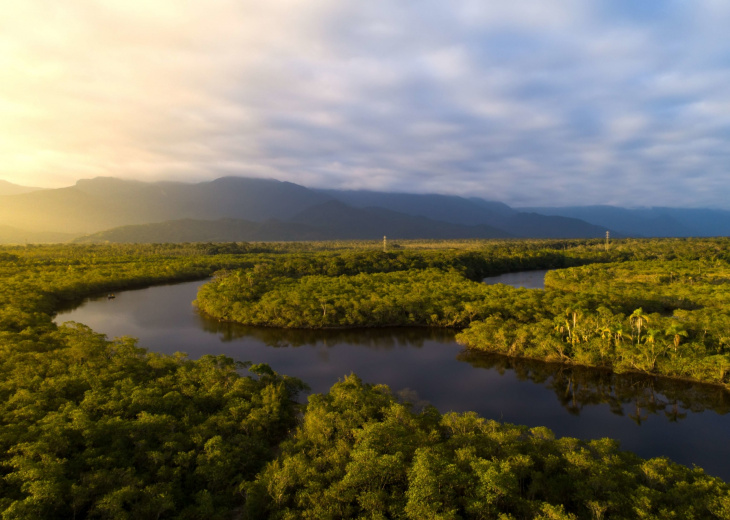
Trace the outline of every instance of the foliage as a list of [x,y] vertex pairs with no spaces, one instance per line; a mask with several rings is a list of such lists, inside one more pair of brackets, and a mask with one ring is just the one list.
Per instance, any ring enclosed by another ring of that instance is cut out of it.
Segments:
[[472,325],[457,336],[457,340],[471,348],[509,355],[557,362],[609,368],[618,372],[639,371],[726,385],[730,384],[730,267],[725,260],[716,259],[713,263],[705,260],[639,261],[592,265],[549,272],[546,278],[546,291],[535,300],[534,311],[517,315],[509,310],[498,312]]
[[[200,289],[196,303],[201,311],[220,320],[275,327],[314,328],[392,326],[423,326],[463,328],[457,339],[468,347],[503,354],[562,363],[608,368],[618,372],[636,371],[726,385],[730,385],[730,310],[728,239],[621,241],[608,252],[600,248],[598,242],[566,243],[562,252],[556,243],[509,243],[466,250],[399,250],[390,253],[366,250],[287,254],[269,258],[241,269],[219,272],[213,281]],[[558,268],[547,275],[545,291],[518,289],[501,285],[488,286],[476,282],[491,273],[538,267]]]
[[241,481],[253,477],[295,423],[298,407],[294,398],[303,387],[299,381],[278,375],[266,366],[249,367],[250,377],[238,375],[246,367],[221,356],[191,361],[180,355],[172,357],[146,353],[130,337],[109,341],[79,323],[55,327],[51,314],[58,305],[90,293],[202,277],[221,267],[241,265],[240,246],[223,244],[172,246],[56,246],[5,248],[0,259],[0,509],[1,518],[224,518],[244,500],[237,487]]
[[502,298],[505,290],[476,283],[488,275],[520,269],[558,267],[588,262],[592,255],[570,255],[546,248],[532,249],[528,244],[501,249],[486,248],[478,251],[444,250],[381,252],[373,251],[288,255],[257,264],[250,268],[218,273],[213,281],[200,289],[196,303],[203,312],[220,320],[267,326],[309,328],[417,325],[462,327],[478,316],[485,317],[501,308],[496,301]]
[[221,516],[243,501],[236,488],[238,482],[253,477],[294,423],[297,407],[293,399],[302,387],[298,381],[277,375],[266,366],[249,367],[258,377],[240,377],[236,363],[229,358],[208,356],[193,362],[180,355],[172,357],[145,353],[128,337],[111,342],[82,325],[69,324],[33,342],[4,343],[1,349],[0,421],[1,507],[3,518],[72,518],[89,516],[103,518],[157,518],[164,514],[185,518]]
[[200,289],[197,301],[199,308],[207,313],[224,319],[252,325],[265,325],[283,327],[332,327],[418,325],[434,325],[449,326],[462,320],[463,308],[462,302],[482,299],[483,286],[467,280],[457,273],[443,273],[437,270],[411,270],[388,273],[380,273],[333,277],[321,276],[305,276],[297,279],[280,278],[252,281],[250,286],[237,283],[241,272],[219,278]]
[[297,519],[390,518],[414,519],[631,518],[724,518],[730,501],[730,488],[720,480],[661,458],[646,460],[619,450],[615,441],[604,439],[585,442],[570,438],[556,439],[550,430],[540,427],[532,429],[486,420],[472,413],[440,415],[433,407],[416,414],[394,398],[386,387],[365,385],[355,376],[350,376],[333,386],[328,394],[311,396],[302,425],[282,447],[282,454],[259,474],[255,482],[247,486],[247,510],[248,518]]
[[[265,366],[243,367],[222,356],[190,360],[183,355],[163,356],[145,352],[129,337],[110,341],[79,323],[56,327],[51,317],[58,308],[92,294],[218,275],[201,293],[224,313],[250,309],[239,316],[287,326],[339,326],[413,323],[434,326],[467,327],[462,334],[473,334],[474,348],[492,348],[496,338],[525,348],[512,355],[531,355],[528,347],[573,364],[610,358],[614,370],[644,370],[722,382],[730,328],[727,317],[728,240],[620,241],[606,252],[601,241],[523,241],[400,242],[398,250],[382,253],[380,243],[194,244],[23,246],[0,248],[0,515],[4,518],[228,518],[245,507],[249,518],[333,518],[357,516],[380,518],[629,518],[642,517],[727,518],[730,514],[727,484],[662,459],[646,461],[618,450],[613,442],[554,439],[549,431],[499,424],[470,415],[442,415],[430,408],[418,414],[393,399],[386,387],[368,387],[351,376],[323,396],[312,396],[303,416],[294,399],[304,385]],[[573,267],[548,277],[548,291],[530,291],[476,283],[483,276],[516,270]],[[612,356],[601,358],[601,335],[596,325],[607,325],[613,339]],[[563,357],[540,345],[543,338],[560,345]]]

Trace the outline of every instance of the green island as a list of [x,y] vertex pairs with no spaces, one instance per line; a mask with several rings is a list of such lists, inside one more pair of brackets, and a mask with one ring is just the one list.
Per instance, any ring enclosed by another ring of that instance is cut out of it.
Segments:
[[[697,380],[727,388],[730,382],[730,308],[726,302],[730,280],[730,239],[616,240],[607,248],[601,240],[404,242],[385,251],[374,242],[7,246],[0,247],[0,511],[1,519],[136,518],[282,518],[533,519],[730,518],[730,486],[722,480],[661,458],[646,460],[620,449],[615,441],[557,438],[547,429],[503,424],[468,413],[441,413],[431,406],[419,411],[394,396],[387,387],[348,376],[324,394],[311,395],[306,405],[297,400],[307,383],[274,372],[269,366],[240,364],[224,356],[206,356],[198,360],[150,353],[128,337],[111,340],[81,324],[55,325],[56,310],[93,294],[215,276],[197,295],[200,310],[221,320],[274,327],[314,328],[409,325],[458,328],[460,342],[472,349],[532,359]],[[489,275],[535,269],[560,269],[548,275],[544,292],[479,283]]]

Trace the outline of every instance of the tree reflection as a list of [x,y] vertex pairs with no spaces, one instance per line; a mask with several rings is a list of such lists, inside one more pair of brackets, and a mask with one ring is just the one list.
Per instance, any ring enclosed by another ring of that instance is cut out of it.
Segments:
[[222,341],[229,342],[244,338],[254,338],[271,347],[297,347],[320,344],[325,346],[342,344],[363,346],[377,350],[389,350],[402,347],[422,347],[426,341],[447,342],[453,343],[455,333],[451,330],[445,329],[418,327],[338,329],[289,329],[246,326],[234,323],[222,322],[198,315],[201,328],[207,332],[220,335]]
[[[664,414],[672,423],[687,417],[688,413],[712,410],[719,414],[730,412],[730,393],[719,386],[703,384],[633,373],[617,374],[607,370],[550,363],[509,357],[464,349],[456,358],[477,368],[494,370],[501,374],[512,370],[520,381],[531,381],[552,390],[559,402],[571,414],[578,415],[586,407],[607,404],[612,413],[629,418],[640,425],[652,415]],[[198,315],[202,329],[210,333],[219,335],[224,343],[251,337],[271,347],[280,348],[322,345],[326,347],[340,345],[357,345],[376,350],[392,350],[398,348],[422,348],[427,341],[450,343],[454,342],[454,332],[448,329],[430,328],[409,328],[326,329],[322,330],[253,327],[217,321]]]
[[543,385],[554,392],[561,405],[576,416],[586,407],[607,403],[612,413],[628,417],[639,425],[651,415],[663,413],[670,421],[676,422],[686,417],[688,411],[697,412],[711,410],[719,414],[730,412],[730,392],[718,386],[631,373],[617,374],[610,371],[581,367],[547,363],[534,360],[520,359],[468,350],[464,350],[456,358],[478,368],[494,370],[502,374],[509,370],[514,372],[518,379]]

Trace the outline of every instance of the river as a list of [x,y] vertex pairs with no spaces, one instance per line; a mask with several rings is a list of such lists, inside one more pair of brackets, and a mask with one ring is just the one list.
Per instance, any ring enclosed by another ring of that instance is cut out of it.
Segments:
[[[244,362],[267,363],[278,372],[303,379],[314,392],[325,392],[335,382],[352,371],[368,383],[383,383],[418,407],[430,403],[442,411],[475,411],[484,417],[531,426],[548,426],[559,436],[590,438],[612,437],[620,440],[621,446],[644,457],[666,456],[688,466],[696,465],[730,482],[730,443],[726,442],[730,427],[730,393],[716,387],[634,375],[617,376],[603,371],[569,368],[537,362],[523,362],[499,356],[466,351],[454,341],[453,331],[417,328],[308,331],[256,328],[220,323],[199,315],[191,303],[204,280],[121,292],[111,301],[104,296],[88,299],[75,308],[58,312],[56,322],[78,321],[111,338],[127,335],[138,338],[140,346],[160,353],[186,352],[192,359],[207,354],[223,354]],[[532,272],[510,279],[486,279],[487,283],[506,283],[540,289],[543,275]]]

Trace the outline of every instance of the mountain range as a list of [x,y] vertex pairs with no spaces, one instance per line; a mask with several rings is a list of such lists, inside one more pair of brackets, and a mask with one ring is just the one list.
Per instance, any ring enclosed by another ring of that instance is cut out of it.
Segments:
[[523,209],[546,215],[556,215],[579,219],[595,225],[602,225],[625,235],[653,237],[725,236],[730,234],[730,212],[722,210],[657,207],[632,209],[609,206],[584,206],[582,207],[565,207],[559,208],[539,207]]
[[705,236],[726,235],[730,230],[730,212],[721,210],[663,208],[630,209],[607,206],[552,208],[513,208],[500,202],[446,195],[312,189],[293,183],[267,179],[226,177],[202,183],[158,182],[148,183],[107,177],[79,180],[74,186],[57,189],[36,189],[0,182],[0,242],[8,243],[65,241],[102,242],[280,241],[291,240],[377,239],[386,235],[391,239],[440,238],[600,238],[609,230],[612,236]]

